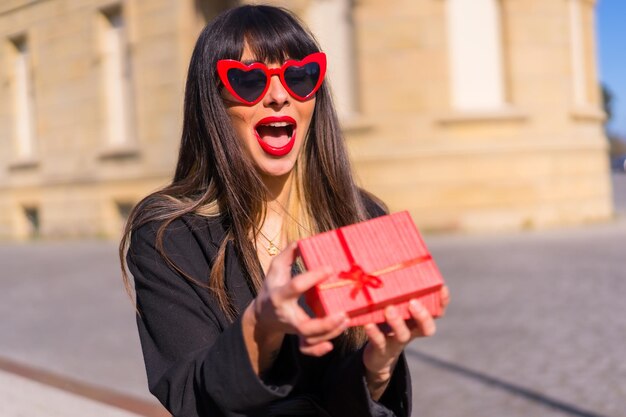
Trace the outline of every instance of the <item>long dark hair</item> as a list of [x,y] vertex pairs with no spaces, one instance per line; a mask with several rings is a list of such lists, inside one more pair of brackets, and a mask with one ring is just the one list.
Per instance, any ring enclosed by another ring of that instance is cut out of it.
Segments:
[[[265,216],[267,192],[265,187],[231,125],[220,91],[221,86],[216,71],[216,62],[221,59],[241,59],[245,43],[258,60],[265,62],[284,62],[287,58],[300,59],[320,49],[313,37],[290,11],[275,7],[247,5],[229,10],[215,18],[201,33],[194,49],[188,72],[185,92],[183,128],[178,160],[173,181],[167,186],[143,199],[130,214],[119,248],[123,277],[127,289],[132,297],[132,287],[127,273],[125,256],[132,232],[148,222],[160,221],[155,247],[170,266],[195,283],[206,287],[213,293],[226,316],[232,319],[237,313],[225,286],[224,267],[225,252],[228,241],[232,241],[246,269],[250,287],[259,290],[263,277],[253,240]],[[365,219],[366,215],[359,188],[354,183],[347,153],[327,83],[325,81],[318,91],[311,125],[296,167],[294,199],[298,200],[286,217],[306,226],[310,234],[326,231]],[[189,213],[220,216],[227,229],[226,238],[221,244],[207,283],[205,277],[189,277],[164,253],[163,236],[170,222]],[[364,342],[363,331],[351,328],[342,338],[345,347],[356,348]]]

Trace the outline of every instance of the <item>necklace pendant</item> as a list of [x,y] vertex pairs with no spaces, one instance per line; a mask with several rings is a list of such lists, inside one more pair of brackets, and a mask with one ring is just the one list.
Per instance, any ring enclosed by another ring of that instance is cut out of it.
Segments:
[[270,245],[266,248],[268,253],[270,256],[274,256],[278,254],[279,252],[279,248],[271,242],[270,241]]

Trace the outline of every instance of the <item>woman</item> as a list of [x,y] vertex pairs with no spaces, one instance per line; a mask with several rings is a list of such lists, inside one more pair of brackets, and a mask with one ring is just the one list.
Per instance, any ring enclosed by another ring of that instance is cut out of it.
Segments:
[[392,306],[385,311],[391,333],[384,334],[374,325],[348,329],[345,314],[311,319],[305,304],[298,302],[305,291],[329,276],[328,269],[298,274],[294,242],[300,238],[383,214],[382,206],[355,186],[328,88],[324,80],[326,61],[317,44],[295,17],[285,10],[266,6],[245,6],[222,13],[202,31],[193,53],[186,86],[183,130],[178,163],[172,184],[144,199],[131,214],[119,250],[134,278],[138,326],[151,391],[174,416],[410,416],[410,378],[401,349],[414,337],[431,335],[436,327],[428,313],[416,302],[411,311],[416,325],[410,330]]

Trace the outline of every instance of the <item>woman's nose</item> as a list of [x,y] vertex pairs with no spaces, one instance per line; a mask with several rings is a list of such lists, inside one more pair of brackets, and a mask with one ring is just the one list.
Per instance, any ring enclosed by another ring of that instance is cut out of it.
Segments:
[[276,105],[284,105],[289,99],[289,94],[285,88],[282,84],[278,75],[273,75],[270,79],[270,85],[267,93],[264,98],[264,104],[269,106]]

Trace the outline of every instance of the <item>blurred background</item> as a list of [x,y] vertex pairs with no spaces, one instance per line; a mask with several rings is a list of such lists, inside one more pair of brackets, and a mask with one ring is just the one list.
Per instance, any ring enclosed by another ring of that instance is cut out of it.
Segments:
[[[290,8],[311,28],[329,57],[329,79],[359,183],[386,201],[392,210],[408,209],[424,233],[452,289],[454,302],[435,339],[418,343],[408,351],[416,387],[416,409],[426,416],[514,416],[533,415],[626,416],[626,358],[615,335],[625,334],[624,256],[619,251],[626,235],[626,113],[625,2],[617,0],[288,0],[264,2]],[[132,206],[148,193],[167,183],[172,176],[181,130],[183,90],[188,62],[196,37],[207,22],[219,12],[247,1],[207,0],[0,0],[0,310],[5,318],[0,327],[0,416],[164,415],[147,391],[131,305],[123,291],[114,247]]]

